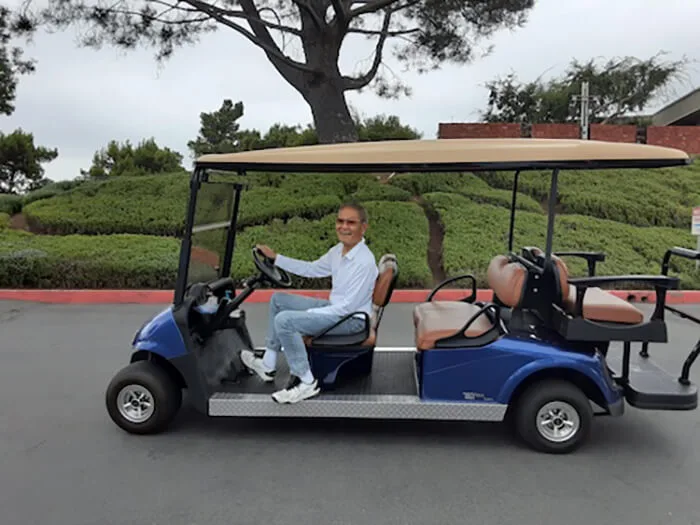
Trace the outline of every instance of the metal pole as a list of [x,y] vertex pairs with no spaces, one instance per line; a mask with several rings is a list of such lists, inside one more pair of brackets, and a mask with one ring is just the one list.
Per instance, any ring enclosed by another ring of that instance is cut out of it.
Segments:
[[583,81],[581,87],[581,111],[580,120],[581,134],[581,138],[587,141],[589,137],[588,133],[589,125],[589,84],[587,81]]

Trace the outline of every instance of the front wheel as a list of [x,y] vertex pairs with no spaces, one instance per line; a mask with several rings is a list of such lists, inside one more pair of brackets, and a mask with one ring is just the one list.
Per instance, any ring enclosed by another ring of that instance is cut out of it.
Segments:
[[580,389],[570,382],[555,380],[547,380],[535,384],[525,391],[517,402],[515,418],[516,432],[530,447],[541,452],[562,454],[572,452],[582,445],[588,436],[592,424],[593,412],[588,398]]
[[182,391],[175,382],[161,367],[149,361],[137,361],[120,370],[111,381],[106,391],[106,402],[107,410],[114,423],[127,432],[135,434],[153,434],[165,430],[172,421],[180,408],[182,400]]

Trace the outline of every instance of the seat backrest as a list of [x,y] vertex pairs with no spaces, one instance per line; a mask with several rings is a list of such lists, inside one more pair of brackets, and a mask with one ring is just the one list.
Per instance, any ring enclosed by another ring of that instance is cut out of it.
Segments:
[[[552,263],[554,263],[553,268],[555,276],[555,280],[558,285],[555,292],[556,303],[561,306],[567,299],[572,290],[568,281],[569,277],[569,270],[564,260],[553,254],[551,254]],[[530,249],[531,253],[537,257],[538,257],[538,265],[543,268],[545,253],[539,248],[535,247]]]
[[491,261],[487,270],[487,279],[489,286],[493,291],[496,297],[505,305],[512,308],[518,308],[522,302],[526,288],[527,274],[527,270],[519,261],[510,261],[505,255],[497,255]]
[[570,292],[570,287],[568,281],[568,269],[564,261],[553,255],[552,259],[551,272],[547,273],[544,267],[544,252],[534,248],[533,254],[540,258],[537,262],[531,263],[540,269],[527,268],[523,263],[517,260],[512,260],[503,255],[498,255],[491,260],[487,272],[488,283],[497,299],[506,306],[513,308],[534,308],[539,310],[548,308],[547,304],[555,303],[561,305],[567,299]]
[[398,278],[398,263],[395,254],[385,254],[380,259],[378,266],[378,275],[373,294],[373,302],[372,327],[376,330],[381,320],[384,308],[389,303]]

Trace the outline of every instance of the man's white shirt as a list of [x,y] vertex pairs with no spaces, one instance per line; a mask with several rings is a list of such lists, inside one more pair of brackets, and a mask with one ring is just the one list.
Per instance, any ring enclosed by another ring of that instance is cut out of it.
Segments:
[[297,275],[309,278],[332,277],[332,289],[329,297],[330,305],[309,309],[308,312],[313,313],[343,316],[355,312],[364,312],[371,316],[372,312],[372,297],[376,280],[378,275],[378,269],[374,255],[363,239],[346,254],[342,256],[343,244],[339,243],[318,259],[312,262],[303,261],[278,254],[275,261],[276,266]]

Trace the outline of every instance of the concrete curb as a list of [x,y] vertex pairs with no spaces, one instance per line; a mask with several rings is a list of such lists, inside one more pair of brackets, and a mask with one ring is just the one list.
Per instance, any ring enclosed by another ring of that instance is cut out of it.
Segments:
[[[167,304],[172,302],[173,290],[112,290],[108,289],[92,290],[30,289],[0,289],[0,300],[9,300],[59,304]],[[426,299],[431,290],[422,290],[400,289],[393,292],[391,303],[419,303]],[[613,294],[630,302],[641,303],[655,303],[655,292],[646,290],[610,290]],[[667,304],[689,304],[700,303],[700,290],[689,290],[687,291],[670,291],[667,296]],[[469,296],[469,289],[443,289],[437,294],[436,299],[443,300],[456,300]],[[253,303],[267,303],[272,294],[280,290],[262,289],[253,293],[246,302]],[[309,297],[328,298],[329,290],[281,290]],[[488,301],[492,299],[492,290],[480,288],[477,292],[477,300]]]

